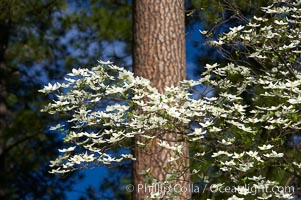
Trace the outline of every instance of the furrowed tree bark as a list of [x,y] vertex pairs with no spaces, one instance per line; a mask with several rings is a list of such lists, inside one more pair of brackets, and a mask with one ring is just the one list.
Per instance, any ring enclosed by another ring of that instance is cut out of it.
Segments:
[[[185,60],[185,23],[184,0],[136,0],[134,4],[134,71],[135,75],[144,77],[150,80],[152,85],[157,88],[159,92],[163,93],[165,87],[169,86],[176,85],[186,77]],[[175,156],[173,151],[169,150],[163,149],[158,145],[159,138],[147,143],[143,149],[136,147],[135,152],[136,160],[133,164],[133,173],[135,190],[133,195],[135,200],[141,200],[150,195],[151,192],[159,192],[160,188],[146,188],[147,184],[143,171],[148,169],[151,176],[160,181],[168,179],[168,175],[175,171],[180,171],[184,173],[173,183],[177,189],[183,188],[186,192],[180,192],[178,196],[172,199],[190,199],[191,195],[189,189],[189,183],[190,179],[189,172],[189,160],[188,145],[185,141],[185,131],[182,135],[170,133],[164,135],[162,138],[172,145],[179,144],[183,145],[185,149],[179,161],[169,169],[167,160]],[[145,143],[146,141],[138,135],[134,140]],[[169,142],[172,140],[179,140],[179,142]],[[159,134],[156,131],[149,134]]]

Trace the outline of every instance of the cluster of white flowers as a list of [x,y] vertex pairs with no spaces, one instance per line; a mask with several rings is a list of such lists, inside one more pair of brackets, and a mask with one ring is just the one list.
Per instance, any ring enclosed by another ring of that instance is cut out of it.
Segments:
[[[281,172],[282,176],[289,176],[292,181],[295,175],[300,176],[301,160],[299,156],[301,149],[295,145],[294,136],[300,137],[297,132],[301,129],[300,117],[301,99],[301,75],[299,71],[301,52],[299,45],[301,37],[301,10],[299,5],[289,0],[282,0],[262,9],[265,15],[261,17],[254,17],[244,26],[234,27],[217,40],[210,43],[222,47],[226,44],[232,45],[240,51],[239,55],[251,61],[245,65],[238,62],[232,63],[222,66],[216,63],[211,65],[207,64],[202,79],[195,81],[185,80],[176,87],[166,88],[165,93],[161,94],[154,88],[150,86],[150,81],[140,77],[136,77],[130,72],[109,63],[104,63],[92,69],[74,69],[66,78],[64,83],[49,84],[39,91],[46,93],[56,93],[56,99],[42,110],[54,114],[64,114],[69,117],[65,125],[58,124],[50,130],[60,130],[65,136],[65,142],[71,146],[59,151],[63,154],[50,163],[54,173],[63,173],[89,166],[103,164],[108,165],[121,162],[126,159],[136,160],[131,154],[114,155],[112,150],[118,146],[131,149],[127,145],[129,140],[137,135],[145,137],[147,141],[157,139],[159,146],[175,151],[175,155],[180,155],[184,147],[180,145],[172,145],[162,139],[165,133],[175,133],[187,138],[193,145],[193,153],[190,158],[195,161],[191,170],[195,176],[208,173],[209,181],[216,183],[235,184],[239,189],[228,199],[242,199],[248,196],[261,199],[266,197],[283,198],[292,198],[294,194],[262,193],[252,194],[239,185],[250,182],[254,185],[274,186],[281,185],[279,181],[288,177],[264,178],[269,173],[275,174]],[[216,96],[196,99],[190,92],[205,84],[209,85],[216,90]],[[178,157],[167,160],[171,164],[178,161]],[[137,144],[143,148],[146,144],[139,142]],[[202,169],[201,165],[208,166]]]
[[[215,117],[213,126],[222,130],[217,134],[208,127],[208,133],[203,138],[202,149],[215,160],[215,164],[206,157],[206,163],[217,168],[218,178],[214,181],[239,185],[243,177],[249,177],[253,174],[260,175],[268,174],[283,173],[282,177],[274,178],[275,185],[288,184],[293,185],[293,182],[284,182],[290,180],[296,180],[300,174],[300,145],[296,143],[296,138],[300,137],[299,133],[300,127],[300,111],[301,105],[300,96],[301,72],[300,74],[301,60],[300,42],[301,36],[301,7],[295,1],[283,0],[262,9],[265,14],[261,17],[253,17],[247,24],[232,28],[217,40],[211,40],[210,44],[218,46],[228,59],[235,61],[221,68],[218,64],[208,65],[202,76],[206,77],[204,83],[215,86],[219,97],[215,103],[211,104],[213,109],[219,109],[218,116],[206,109],[211,117]],[[294,193],[284,194],[270,192],[270,194],[256,194],[256,198],[260,199],[275,198],[293,198]],[[252,194],[239,192],[229,199],[241,199]],[[233,53],[242,60],[235,60]],[[199,159],[201,164],[205,160]],[[229,51],[230,47],[235,51]],[[271,170],[264,173],[267,169]]]

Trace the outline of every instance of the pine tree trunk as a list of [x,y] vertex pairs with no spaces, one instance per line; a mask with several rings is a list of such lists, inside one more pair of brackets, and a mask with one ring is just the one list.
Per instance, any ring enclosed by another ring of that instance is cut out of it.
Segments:
[[[185,64],[185,23],[184,0],[136,0],[134,6],[134,71],[135,75],[144,77],[151,80],[151,84],[159,90],[159,92],[164,92],[165,87],[178,84],[180,80],[184,79],[186,75]],[[190,179],[189,172],[189,165],[188,144],[184,141],[183,134],[181,136],[170,133],[164,135],[163,139],[167,141],[173,140],[181,138],[183,140],[176,143],[181,144],[186,148],[182,157],[171,169],[167,168],[167,160],[172,157],[176,157],[171,150],[162,149],[157,143],[160,139],[156,139],[148,143],[144,149],[136,147],[135,152],[136,160],[133,166],[133,172],[135,189],[134,199],[141,200],[150,195],[151,188],[146,188],[146,184],[145,175],[140,173],[149,168],[151,176],[161,181],[167,179],[168,175],[175,170],[184,172],[174,183],[178,191],[182,186],[183,190],[189,189],[189,183]],[[178,197],[172,199],[190,199],[190,191],[185,192],[181,192]],[[146,142],[139,136],[135,138],[136,141]],[[153,189],[153,192],[157,192],[161,188]],[[168,143],[175,144],[173,141]]]

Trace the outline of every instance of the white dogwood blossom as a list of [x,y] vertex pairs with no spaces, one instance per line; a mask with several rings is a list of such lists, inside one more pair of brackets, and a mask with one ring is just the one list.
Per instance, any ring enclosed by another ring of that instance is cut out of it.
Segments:
[[[300,130],[301,87],[300,56],[301,8],[295,1],[283,0],[262,8],[263,15],[250,18],[246,24],[231,28],[217,39],[211,39],[210,44],[221,48],[235,44],[233,48],[238,48],[237,53],[244,62],[231,62],[223,66],[217,63],[207,64],[200,80],[186,80],[173,87],[166,88],[164,93],[159,93],[157,89],[152,87],[149,80],[135,76],[131,73],[108,62],[100,61],[100,65],[91,69],[74,69],[68,74],[63,83],[47,84],[40,92],[54,95],[53,101],[42,110],[51,114],[63,114],[65,121],[51,127],[51,131],[57,131],[63,133],[66,149],[59,149],[60,155],[56,160],[49,162],[53,173],[66,173],[79,169],[102,165],[111,165],[122,164],[123,160],[136,160],[133,154],[114,153],[117,146],[132,151],[131,139],[138,135],[145,138],[145,142],[138,141],[136,146],[143,149],[150,142],[156,142],[160,147],[174,151],[176,155],[165,161],[169,167],[179,161],[178,157],[186,147],[163,139],[166,132],[185,136],[191,147],[192,172],[194,176],[199,177],[206,175],[208,182],[212,185],[224,186],[228,184],[237,189],[222,199],[263,199],[274,198],[291,199],[294,194],[285,192],[268,190],[263,192],[263,188],[279,187],[285,184],[293,185],[290,181],[300,177],[301,160],[300,156]],[[243,184],[249,184],[259,190],[256,194],[250,192]],[[204,88],[214,92],[215,97],[208,97]],[[198,94],[205,94],[196,99],[192,91]],[[201,33],[207,35],[207,30]]]

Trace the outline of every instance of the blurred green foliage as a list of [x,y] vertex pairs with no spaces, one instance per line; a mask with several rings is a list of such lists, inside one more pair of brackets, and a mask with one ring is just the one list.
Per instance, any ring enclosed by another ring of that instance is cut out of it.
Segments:
[[48,81],[61,80],[63,75],[72,67],[83,66],[90,66],[100,59],[114,59],[120,63],[132,49],[130,44],[123,50],[115,50],[111,43],[116,42],[131,44],[131,5],[126,1],[72,1],[50,0],[1,0],[0,5],[0,142],[0,199],[66,199],[65,193],[72,191],[72,185],[82,177],[77,173],[66,176],[60,177],[49,174],[49,161],[57,157],[58,149],[63,145],[59,139],[60,135],[47,132],[49,121],[55,120],[55,118],[50,119],[38,110],[50,101],[36,92]]

